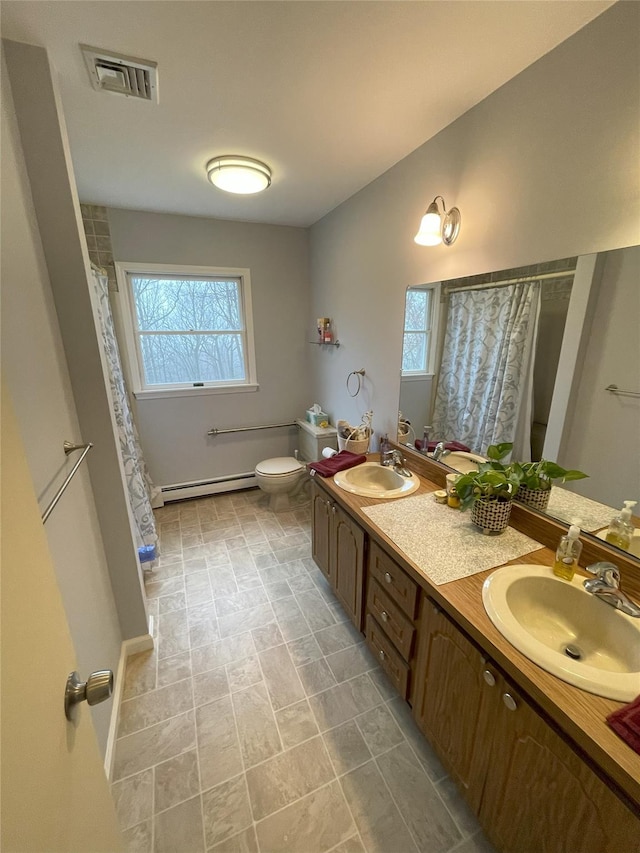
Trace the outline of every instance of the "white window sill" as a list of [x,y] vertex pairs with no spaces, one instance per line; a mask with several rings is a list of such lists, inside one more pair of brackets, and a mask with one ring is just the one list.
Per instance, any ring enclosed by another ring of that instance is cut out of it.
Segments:
[[252,392],[259,390],[259,386],[256,382],[251,384],[220,386],[188,387],[138,390],[133,392],[136,399],[143,400],[193,396],[224,394],[230,394]]
[[434,378],[434,373],[401,373],[401,381],[422,381]]

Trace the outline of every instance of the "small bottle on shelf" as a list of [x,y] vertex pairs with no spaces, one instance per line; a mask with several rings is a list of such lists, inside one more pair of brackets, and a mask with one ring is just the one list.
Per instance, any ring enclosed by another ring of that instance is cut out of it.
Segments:
[[332,343],[333,339],[330,320],[327,319],[323,335],[323,343],[327,344]]

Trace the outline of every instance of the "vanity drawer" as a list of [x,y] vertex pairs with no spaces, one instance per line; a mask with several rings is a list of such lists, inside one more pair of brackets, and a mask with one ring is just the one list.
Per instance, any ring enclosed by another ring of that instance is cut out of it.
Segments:
[[369,586],[367,605],[368,610],[375,618],[379,625],[391,640],[404,659],[408,661],[412,650],[413,638],[415,634],[415,628],[412,622],[405,616],[403,612],[386,593],[375,579],[371,578]]
[[402,609],[411,620],[415,617],[419,588],[400,567],[397,563],[393,560],[372,541],[369,556],[369,571],[372,577],[376,579],[384,590]]
[[380,665],[394,685],[403,699],[406,699],[408,694],[409,676],[410,669],[408,664],[403,660],[371,614],[367,613],[365,634],[367,643],[375,656]]

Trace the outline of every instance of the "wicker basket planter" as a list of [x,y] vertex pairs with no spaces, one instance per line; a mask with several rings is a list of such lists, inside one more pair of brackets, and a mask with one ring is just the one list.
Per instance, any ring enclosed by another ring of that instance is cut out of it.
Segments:
[[551,493],[551,489],[532,489],[521,484],[514,498],[519,502],[525,504],[530,507],[541,512],[546,512],[549,502]]
[[478,499],[473,504],[471,511],[471,521],[482,530],[485,535],[495,535],[501,533],[508,527],[512,505],[512,501],[489,500]]

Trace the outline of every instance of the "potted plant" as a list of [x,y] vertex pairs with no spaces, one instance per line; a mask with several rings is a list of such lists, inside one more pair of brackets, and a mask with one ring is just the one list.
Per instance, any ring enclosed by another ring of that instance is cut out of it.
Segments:
[[461,510],[472,509],[472,522],[482,529],[485,534],[500,534],[509,524],[512,502],[519,485],[518,477],[500,462],[511,450],[512,444],[490,445],[487,451],[488,461],[479,465],[477,471],[460,475],[455,482],[455,488],[459,498]]
[[557,463],[542,459],[540,461],[522,463],[514,462],[508,466],[509,470],[514,473],[520,483],[515,499],[533,508],[543,512],[547,509],[551,493],[551,488],[554,481],[565,482],[585,478],[589,475],[577,470],[568,470],[561,467]]

